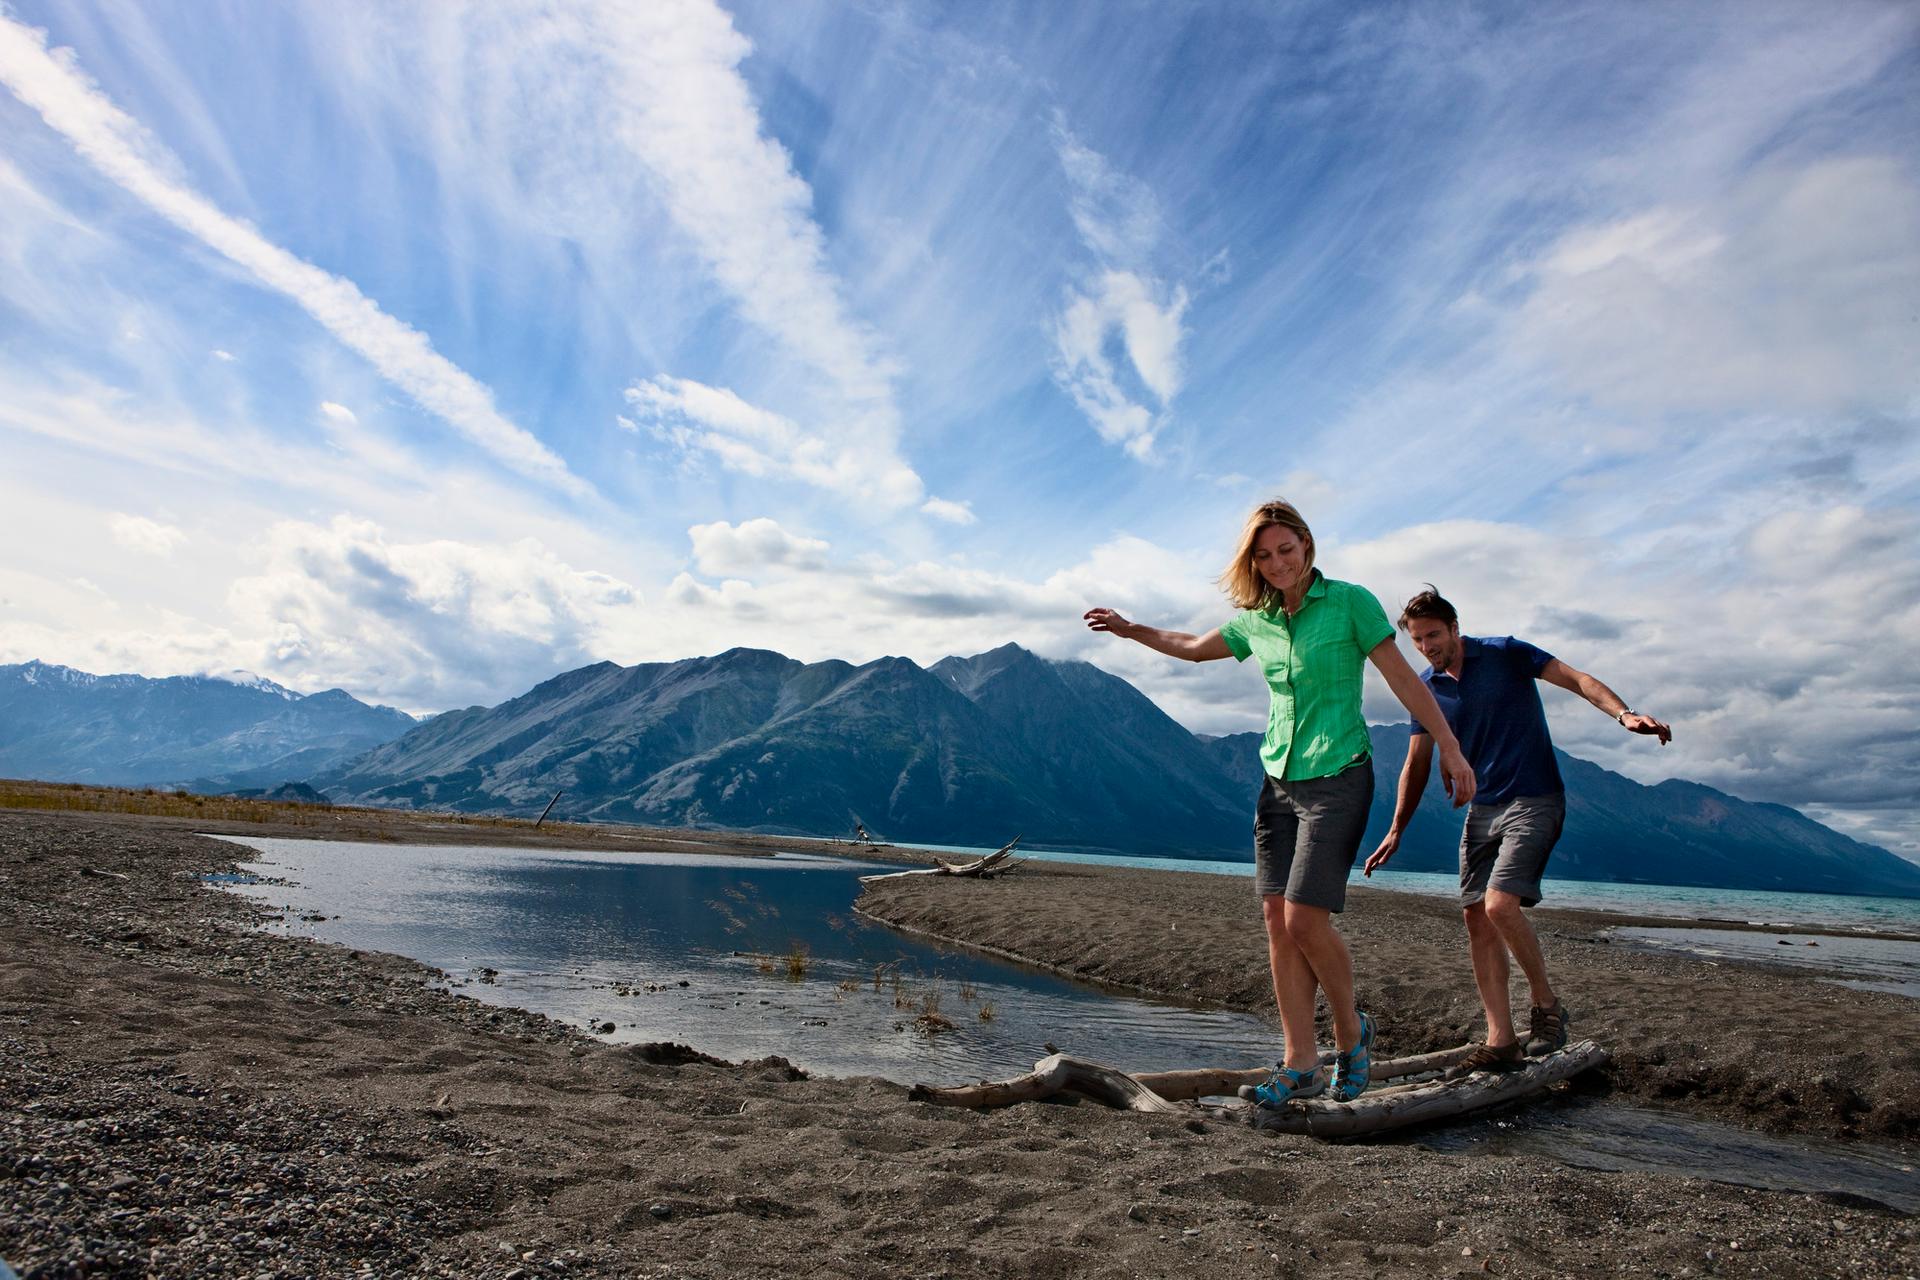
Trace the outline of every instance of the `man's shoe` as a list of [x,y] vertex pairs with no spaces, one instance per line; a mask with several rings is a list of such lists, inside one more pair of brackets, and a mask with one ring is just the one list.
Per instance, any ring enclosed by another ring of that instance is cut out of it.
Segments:
[[1478,1072],[1508,1072],[1518,1069],[1523,1063],[1520,1044],[1516,1041],[1503,1046],[1496,1047],[1486,1044],[1477,1045],[1467,1057],[1444,1072],[1443,1079],[1449,1081],[1463,1079]]
[[1241,1098],[1262,1107],[1277,1109],[1283,1107],[1287,1102],[1312,1098],[1324,1093],[1327,1087],[1327,1076],[1317,1067],[1302,1071],[1288,1068],[1279,1063],[1267,1080],[1259,1085],[1242,1085],[1237,1092]]
[[1371,1070],[1370,1047],[1374,1034],[1374,1025],[1370,1016],[1362,1011],[1358,1016],[1361,1024],[1361,1037],[1353,1048],[1336,1054],[1331,1091],[1337,1100],[1345,1102],[1354,1100],[1369,1086]]
[[1525,1045],[1525,1053],[1529,1056],[1542,1056],[1563,1048],[1568,1042],[1570,1017],[1563,1000],[1557,998],[1550,1009],[1532,1007],[1530,1036]]

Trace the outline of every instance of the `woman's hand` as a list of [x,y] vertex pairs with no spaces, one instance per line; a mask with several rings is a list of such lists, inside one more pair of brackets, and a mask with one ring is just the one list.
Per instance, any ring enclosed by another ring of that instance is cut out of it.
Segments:
[[1450,747],[1442,747],[1440,758],[1440,769],[1447,794],[1451,797],[1453,807],[1458,808],[1470,803],[1476,791],[1477,785],[1474,772],[1456,743]]
[[1116,611],[1102,607],[1094,607],[1082,615],[1088,627],[1095,632],[1107,632],[1128,640],[1132,640],[1165,655],[1196,663],[1230,657],[1232,652],[1217,628],[1204,636],[1164,630],[1129,621]]
[[1135,625],[1114,610],[1102,607],[1096,607],[1087,611],[1083,616],[1089,628],[1096,632],[1109,632],[1123,638],[1128,638]]

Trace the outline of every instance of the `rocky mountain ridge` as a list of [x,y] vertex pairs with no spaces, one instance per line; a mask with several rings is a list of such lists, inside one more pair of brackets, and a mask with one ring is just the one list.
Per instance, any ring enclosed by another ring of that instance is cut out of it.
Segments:
[[[560,675],[499,706],[446,713],[346,765],[309,779],[339,802],[494,813],[535,813],[560,791],[554,814],[568,818],[838,836],[859,823],[891,840],[928,844],[993,845],[1021,832],[1032,845],[1186,857],[1247,859],[1254,793],[1262,781],[1255,734],[1208,739],[1191,734],[1125,681],[1083,662],[1051,661],[1012,645],[923,667],[903,658],[806,664],[765,650],[737,649],[711,657],[625,667],[605,662]],[[1570,810],[1554,869],[1568,878],[1825,892],[1920,895],[1920,867],[1839,834],[1784,806],[1749,803],[1699,784],[1674,779],[1650,787],[1562,753]],[[1401,870],[1455,870],[1460,819],[1433,782],[1394,865]],[[1387,827],[1405,742],[1404,726],[1373,728],[1377,785],[1368,849]]]

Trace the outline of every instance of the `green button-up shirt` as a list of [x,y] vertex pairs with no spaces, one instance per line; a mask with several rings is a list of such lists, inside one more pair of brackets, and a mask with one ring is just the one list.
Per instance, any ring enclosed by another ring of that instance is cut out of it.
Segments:
[[1370,740],[1362,711],[1363,669],[1367,653],[1395,632],[1378,600],[1365,587],[1326,578],[1316,569],[1301,608],[1290,619],[1277,603],[1272,611],[1245,610],[1219,629],[1236,660],[1257,657],[1270,691],[1270,716],[1260,752],[1267,773],[1287,781],[1329,776],[1370,755]]

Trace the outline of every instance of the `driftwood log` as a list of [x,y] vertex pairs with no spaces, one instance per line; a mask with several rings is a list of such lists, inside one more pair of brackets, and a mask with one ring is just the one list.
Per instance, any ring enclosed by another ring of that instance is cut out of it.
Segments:
[[1010,861],[1014,850],[1022,836],[1017,837],[993,853],[965,862],[951,862],[937,859],[934,867],[859,877],[862,884],[893,878],[924,875],[937,875],[988,878],[1013,869],[1023,863]]
[[909,1099],[944,1105],[986,1109],[1003,1107],[1064,1094],[1083,1097],[1121,1109],[1146,1112],[1172,1113],[1186,1110],[1135,1078],[1110,1067],[1056,1053],[1038,1062],[1031,1073],[1010,1080],[953,1088],[942,1088],[923,1084],[912,1086]]
[[[1039,1061],[1031,1073],[1014,1079],[947,1088],[923,1084],[912,1086],[910,1098],[937,1104],[986,1110],[1044,1098],[1060,1092],[1081,1094],[1105,1102],[1104,1094],[1139,1098],[1141,1090],[1159,1102],[1171,1103],[1211,1096],[1232,1095],[1240,1085],[1258,1084],[1268,1078],[1271,1068],[1185,1070],[1131,1074],[1059,1053]],[[1469,1046],[1374,1063],[1372,1077],[1376,1082],[1440,1071],[1467,1056],[1475,1046]],[[1174,1107],[1109,1103],[1137,1111],[1179,1110]],[[1333,1053],[1324,1053],[1321,1063],[1331,1067]],[[1095,1081],[1095,1093],[1082,1088],[1081,1084]]]
[[[1465,1058],[1474,1046],[1375,1062],[1372,1077],[1375,1082],[1402,1081],[1373,1088],[1352,1103],[1313,1098],[1277,1110],[1232,1103],[1232,1109],[1246,1111],[1255,1127],[1328,1138],[1380,1132],[1455,1116],[1542,1092],[1552,1084],[1603,1064],[1610,1055],[1589,1039],[1550,1054],[1509,1073],[1477,1073],[1461,1081],[1421,1080]],[[1269,1069],[1199,1069],[1133,1075],[1058,1053],[1037,1062],[1033,1071],[1015,1079],[949,1088],[920,1084],[910,1089],[911,1100],[985,1110],[1058,1096],[1082,1097],[1121,1109],[1155,1113],[1189,1112],[1183,1101],[1232,1093],[1240,1086],[1265,1080]]]
[[[1245,1069],[1202,1069],[1136,1074],[1132,1077],[1167,1100],[1192,1100],[1209,1096],[1232,1096],[1241,1085],[1260,1084],[1271,1074],[1271,1067]],[[1373,1064],[1371,1079],[1376,1082],[1420,1075],[1443,1070],[1466,1057],[1475,1046],[1465,1045],[1456,1048],[1402,1058],[1378,1061]],[[1322,1054],[1322,1066],[1331,1067],[1335,1056],[1330,1052]]]
[[1293,1104],[1284,1109],[1251,1108],[1253,1124],[1259,1128],[1329,1138],[1381,1132],[1453,1117],[1546,1091],[1550,1085],[1604,1064],[1611,1055],[1591,1040],[1583,1040],[1506,1073],[1478,1072],[1460,1081],[1437,1081],[1372,1091],[1349,1103],[1320,1099]]

